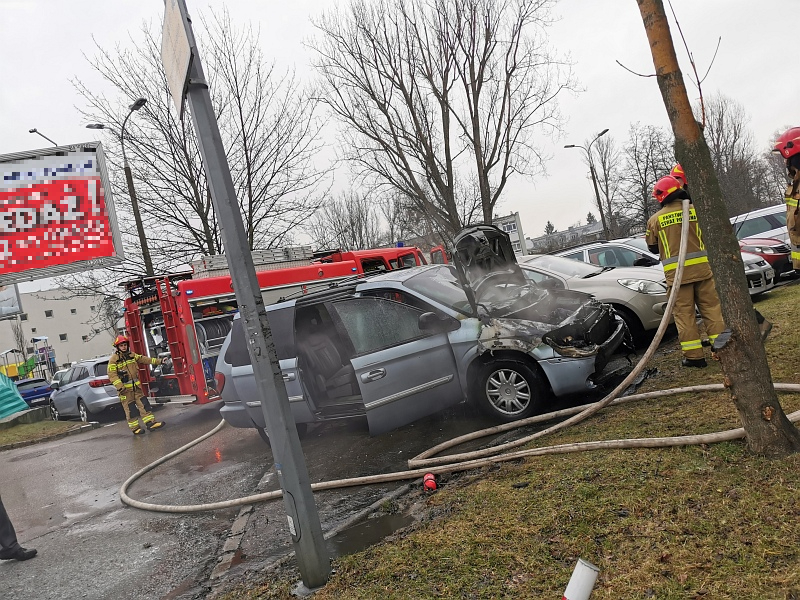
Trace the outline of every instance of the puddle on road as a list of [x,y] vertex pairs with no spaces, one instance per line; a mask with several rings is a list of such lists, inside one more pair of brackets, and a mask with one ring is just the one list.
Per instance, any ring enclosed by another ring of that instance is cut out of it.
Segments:
[[414,517],[400,514],[387,514],[368,519],[344,530],[326,541],[327,546],[332,558],[338,557],[358,552],[382,540],[396,531],[413,523]]

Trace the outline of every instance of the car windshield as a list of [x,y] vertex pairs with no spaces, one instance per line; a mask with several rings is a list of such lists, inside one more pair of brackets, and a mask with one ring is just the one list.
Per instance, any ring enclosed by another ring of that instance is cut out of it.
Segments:
[[471,315],[471,309],[467,297],[452,268],[446,265],[426,270],[406,280],[403,285],[421,294],[442,305],[453,309],[465,315]]
[[526,260],[526,264],[546,269],[567,277],[576,277],[583,278],[590,277],[602,272],[603,268],[597,266],[563,257],[547,255],[542,255]]

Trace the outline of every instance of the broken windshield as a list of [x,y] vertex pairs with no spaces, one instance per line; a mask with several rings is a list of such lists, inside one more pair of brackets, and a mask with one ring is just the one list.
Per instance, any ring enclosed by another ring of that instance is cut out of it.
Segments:
[[453,309],[467,316],[472,316],[472,311],[468,299],[451,266],[447,265],[442,265],[436,268],[428,269],[406,280],[403,285],[437,302],[442,305]]

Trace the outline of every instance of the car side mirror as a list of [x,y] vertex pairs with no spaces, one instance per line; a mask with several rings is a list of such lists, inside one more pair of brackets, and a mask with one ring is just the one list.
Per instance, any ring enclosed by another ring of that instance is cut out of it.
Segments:
[[651,257],[647,256],[643,256],[634,261],[633,266],[638,266],[649,267],[658,265],[661,262]]
[[55,390],[59,389],[60,386],[59,382],[55,381],[50,384],[51,389]]
[[433,312],[426,312],[419,316],[419,330],[424,332],[439,333],[443,333],[459,329],[461,325],[460,321],[447,315],[440,315]]

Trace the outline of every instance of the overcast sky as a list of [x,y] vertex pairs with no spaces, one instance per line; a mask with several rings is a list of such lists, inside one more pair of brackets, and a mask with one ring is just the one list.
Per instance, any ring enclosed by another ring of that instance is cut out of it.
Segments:
[[[584,219],[593,206],[593,192],[579,150],[562,148],[567,143],[579,144],[606,127],[622,143],[632,122],[669,127],[655,78],[637,77],[617,66],[616,59],[637,72],[650,73],[654,70],[636,0],[561,0],[555,10],[561,20],[551,28],[551,40],[556,49],[571,55],[576,74],[584,91],[574,96],[566,95],[559,100],[567,121],[563,136],[555,140],[544,138],[540,142],[552,159],[547,165],[548,177],[534,181],[519,179],[507,189],[498,214],[519,211],[526,237],[541,236],[548,219],[560,230]],[[75,106],[81,102],[69,80],[76,76],[102,92],[103,83],[93,72],[82,55],[95,55],[94,38],[103,48],[130,44],[129,32],[135,38],[143,21],[162,22],[163,0],[0,0],[0,154],[44,147],[48,142],[27,130],[34,127],[62,145],[93,140],[92,131],[85,130]],[[719,91],[742,103],[751,118],[750,126],[757,142],[765,147],[771,134],[782,126],[799,124],[798,98],[800,90],[792,48],[792,14],[799,0],[672,0],[679,20],[700,69],[707,68],[719,36],[723,38],[717,59],[703,87],[706,96]],[[191,12],[227,6],[235,23],[251,22],[260,28],[264,52],[282,66],[296,66],[299,74],[311,78],[310,54],[301,42],[314,33],[309,18],[336,4],[330,0],[187,0]],[[683,49],[678,53],[682,63],[689,67]],[[339,183],[347,180],[347,174],[336,175]],[[782,198],[782,190],[776,190],[776,199]]]

